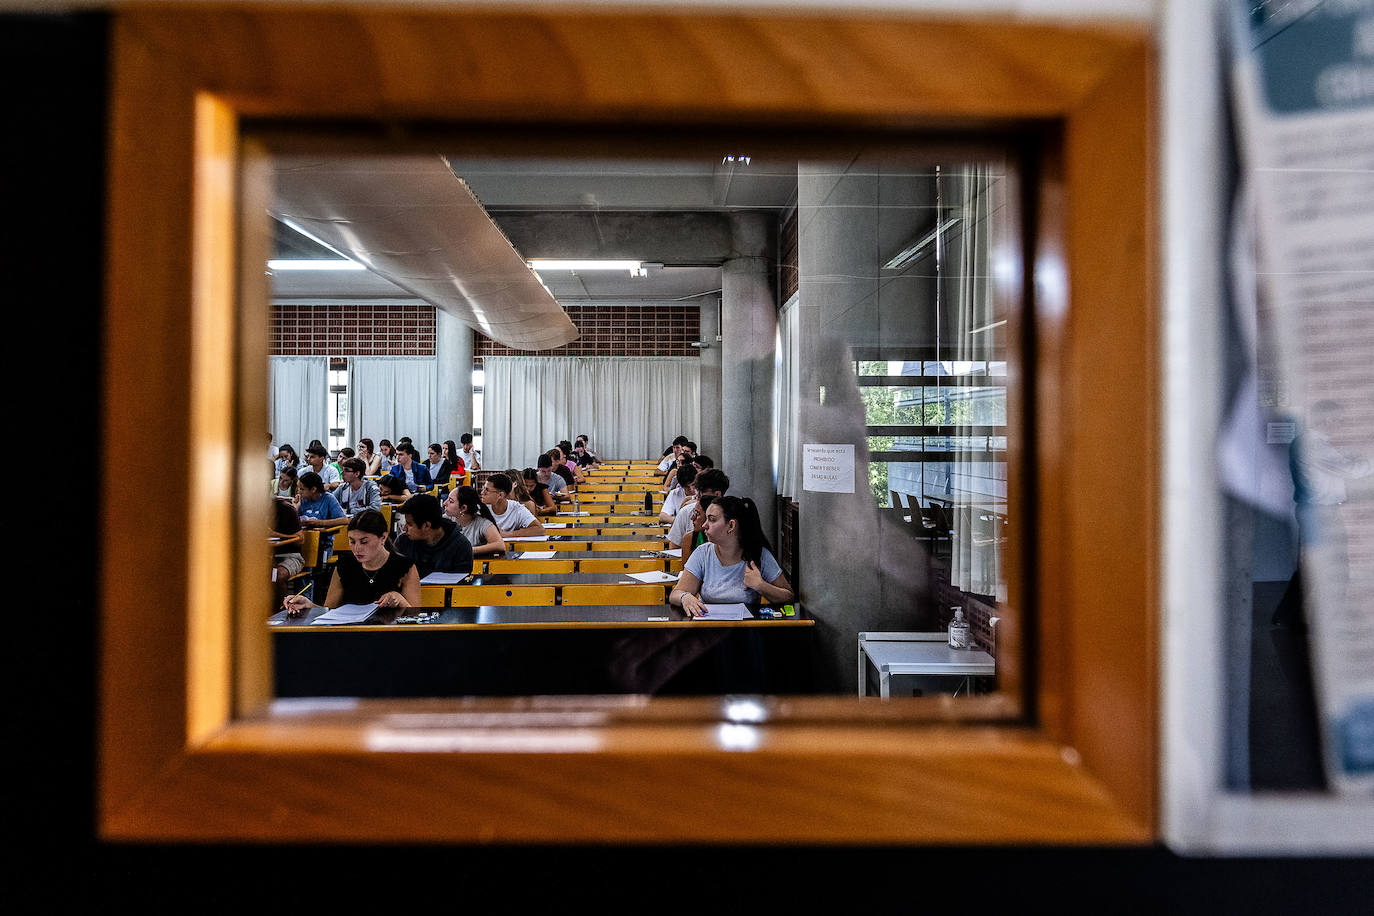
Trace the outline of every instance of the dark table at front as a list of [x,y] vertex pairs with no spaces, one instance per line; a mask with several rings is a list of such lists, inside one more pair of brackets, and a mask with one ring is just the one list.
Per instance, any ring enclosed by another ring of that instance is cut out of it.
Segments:
[[393,623],[394,612],[361,626],[309,626],[309,622],[324,611],[316,609],[285,624],[281,613],[270,618],[274,647],[275,694],[279,697],[426,697],[633,693],[665,695],[703,695],[733,693],[811,693],[812,619],[723,621],[690,620],[677,608],[666,605],[492,606],[442,609],[438,618],[424,623]]

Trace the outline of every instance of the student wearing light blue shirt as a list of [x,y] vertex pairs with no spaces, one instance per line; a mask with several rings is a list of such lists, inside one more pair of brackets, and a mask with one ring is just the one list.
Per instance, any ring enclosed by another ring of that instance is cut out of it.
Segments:
[[334,495],[325,491],[323,482],[319,474],[313,471],[307,471],[299,476],[298,485],[300,500],[299,511],[302,527],[335,527],[348,523],[348,517]]
[[669,603],[680,606],[690,617],[708,616],[704,604],[757,604],[762,597],[775,604],[793,601],[794,594],[764,537],[755,504],[748,498],[723,496],[714,500],[707,510],[704,531],[709,542],[693,552],[669,597]]

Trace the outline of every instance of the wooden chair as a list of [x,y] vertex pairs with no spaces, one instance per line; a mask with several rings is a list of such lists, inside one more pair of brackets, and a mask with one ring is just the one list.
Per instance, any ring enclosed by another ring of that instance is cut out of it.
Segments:
[[620,573],[664,571],[666,565],[663,559],[655,558],[634,558],[626,559],[604,558],[592,558],[578,561],[577,572],[582,573]]
[[571,560],[547,559],[491,559],[486,564],[487,572],[491,574],[546,573],[573,573],[575,561]]
[[420,606],[424,608],[441,608],[448,607],[449,586],[427,586],[420,586],[421,596]]
[[459,585],[451,587],[451,607],[478,607],[486,605],[523,606],[544,605],[555,605],[556,586],[512,585]]
[[576,585],[571,584],[562,586],[562,604],[566,606],[571,605],[660,605],[666,602],[667,586],[658,584],[637,584],[633,585],[615,584]]

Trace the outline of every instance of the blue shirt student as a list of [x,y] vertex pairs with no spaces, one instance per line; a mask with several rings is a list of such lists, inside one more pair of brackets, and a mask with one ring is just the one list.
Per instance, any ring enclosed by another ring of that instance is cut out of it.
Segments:
[[321,520],[325,520],[342,517],[346,514],[337,500],[332,493],[325,492],[317,499],[301,502],[299,510],[300,517]]

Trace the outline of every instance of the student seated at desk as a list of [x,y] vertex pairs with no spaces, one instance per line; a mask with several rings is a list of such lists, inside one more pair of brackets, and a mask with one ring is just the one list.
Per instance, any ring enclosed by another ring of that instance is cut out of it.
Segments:
[[335,489],[342,483],[341,476],[336,468],[328,462],[328,451],[315,439],[306,451],[305,463],[298,468],[298,473],[303,477],[305,473],[312,471],[320,477],[324,490],[331,491]]
[[509,468],[504,472],[506,477],[512,482],[512,488],[509,497],[510,501],[521,505],[532,515],[538,515],[537,508],[530,492],[525,485],[523,473],[519,469]]
[[420,579],[436,571],[451,573],[471,573],[473,566],[473,547],[455,521],[444,517],[439,500],[430,494],[420,494],[409,499],[401,508],[404,518],[404,532],[395,540],[396,552],[414,561]]
[[360,457],[346,458],[342,463],[343,484],[334,494],[347,514],[351,516],[366,509],[380,510],[382,499],[378,485],[365,477],[366,464]]
[[536,516],[551,516],[557,513],[557,507],[549,486],[539,481],[537,471],[533,468],[525,468],[521,473],[523,484],[533,506],[533,511]]
[[[412,560],[391,551],[389,546],[387,522],[379,511],[365,509],[348,523],[349,552],[338,554],[337,568],[323,606],[332,608],[352,604],[376,604],[382,607],[411,607],[420,605],[419,577]],[[292,596],[285,599],[284,606],[290,616],[302,615],[311,607],[321,606],[303,596]]]
[[274,497],[294,502],[298,495],[298,473],[295,466],[284,466],[279,471],[276,478],[272,482],[271,492]]
[[490,509],[493,520],[503,536],[528,536],[545,535],[545,529],[535,516],[523,506],[509,499],[514,484],[505,473],[498,473],[491,476],[484,484],[480,493],[481,501]]
[[600,465],[600,460],[590,448],[588,437],[584,434],[577,436],[573,451],[573,457],[579,467],[594,466]]
[[398,463],[393,466],[390,475],[403,483],[408,490],[417,494],[428,489],[432,484],[429,468],[419,460],[419,452],[411,445],[406,443],[397,446]]
[[376,477],[386,472],[389,468],[390,463],[375,451],[373,440],[367,437],[363,437],[358,440],[357,457],[365,463],[365,476]]
[[291,541],[290,543],[273,545],[274,589],[276,598],[274,605],[278,607],[288,591],[288,579],[304,570],[304,559],[300,551],[300,540],[296,537],[301,531],[300,519],[292,503],[286,500],[274,499],[274,520],[271,531],[271,537]]
[[382,502],[398,506],[407,501],[410,495],[403,482],[389,474],[385,474],[376,482]]
[[730,483],[728,476],[720,469],[710,469],[697,475],[694,481],[694,488],[697,494],[695,503],[682,505],[667,536],[670,547],[681,548],[684,565],[695,549],[705,543],[705,513],[714,498],[724,495],[728,490]]
[[347,515],[334,495],[325,491],[321,477],[313,471],[308,471],[300,475],[298,483],[300,496],[299,513],[302,526],[316,528],[339,527],[348,521]]
[[547,487],[550,495],[555,503],[562,502],[570,499],[570,490],[564,477],[554,472],[552,460],[548,454],[541,454],[538,458],[536,464],[536,480],[541,484]]
[[768,548],[753,500],[726,496],[713,500],[706,513],[705,530],[708,543],[692,553],[669,597],[670,603],[680,606],[690,617],[705,616],[704,604],[756,603],[765,596],[773,605],[793,600],[793,592],[776,560]]
[[690,441],[684,436],[679,435],[673,441],[671,446],[663,452],[663,456],[654,473],[658,476],[666,476],[675,465],[682,448]]
[[499,556],[505,553],[506,545],[488,507],[482,503],[477,490],[470,486],[461,486],[450,492],[444,504],[445,514],[459,525],[463,534],[470,543],[474,557]]
[[459,455],[468,471],[481,471],[481,452],[473,447],[473,438],[471,433],[463,433],[460,437],[460,446]]
[[659,520],[666,524],[671,524],[682,507],[694,494],[694,484],[697,473],[694,465],[688,464],[680,468],[677,473],[677,486],[671,489],[665,498]]

